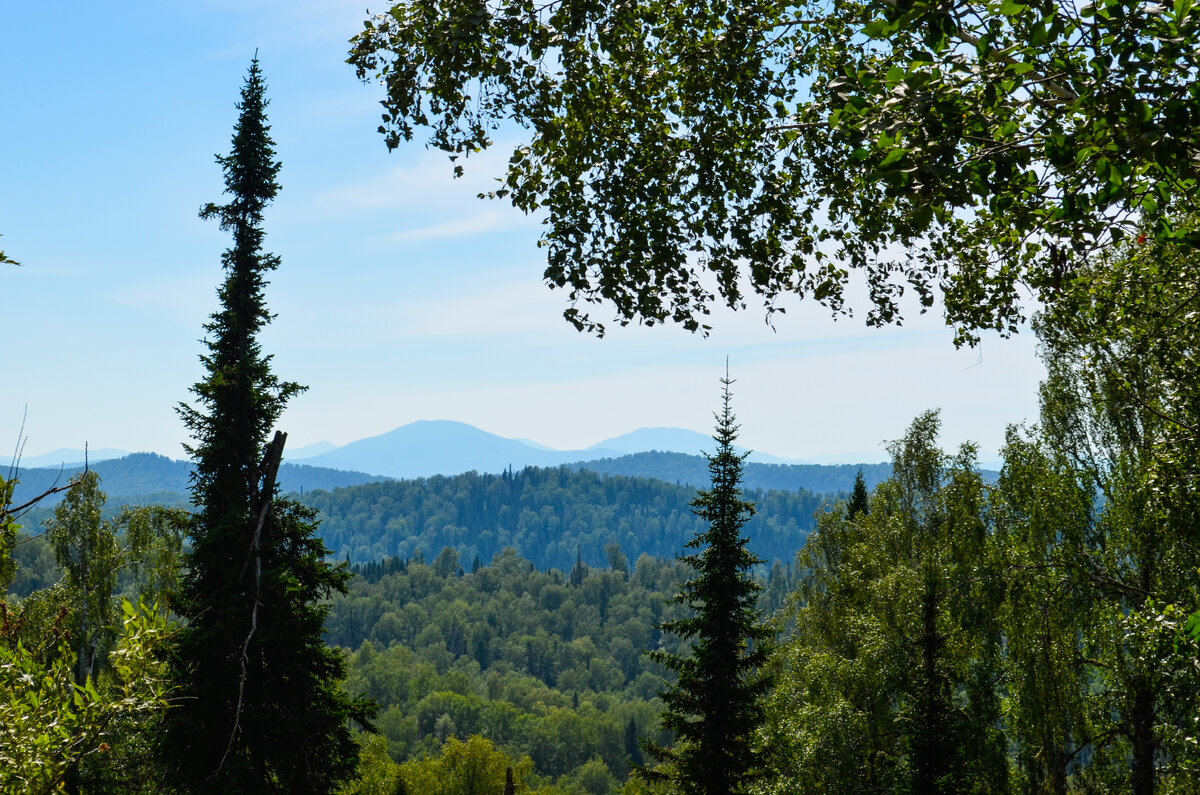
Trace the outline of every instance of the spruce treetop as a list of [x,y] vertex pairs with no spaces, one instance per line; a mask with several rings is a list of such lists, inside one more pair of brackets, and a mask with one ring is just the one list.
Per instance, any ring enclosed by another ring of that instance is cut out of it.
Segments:
[[748,550],[741,529],[755,511],[752,503],[742,498],[741,481],[745,454],[738,454],[733,447],[739,429],[731,408],[730,380],[727,373],[723,383],[722,410],[715,414],[717,451],[708,456],[712,487],[700,491],[693,503],[694,512],[708,523],[708,528],[685,545],[694,551],[682,557],[696,572],[673,599],[690,607],[693,615],[663,624],[661,629],[693,642],[690,655],[674,655],[659,650],[650,656],[678,675],[677,684],[661,694],[666,705],[661,724],[677,738],[674,748],[664,748],[648,742],[645,747],[664,767],[640,770],[647,778],[673,780],[683,792],[710,795],[743,792],[760,767],[753,736],[763,719],[762,697],[770,682],[761,673],[772,634],[760,621],[755,603],[761,587],[750,575],[750,568],[762,561]]
[[243,231],[245,227],[260,227],[264,209],[277,195],[279,186],[276,180],[282,164],[275,160],[274,142],[270,137],[265,111],[269,102],[264,94],[266,88],[256,55],[252,61],[241,94],[241,101],[236,104],[239,116],[234,128],[231,153],[227,156],[217,155],[216,160],[224,172],[227,193],[233,197],[229,204],[221,205],[210,202],[203,207],[200,214],[202,218],[219,218],[223,230]]
[[217,219],[222,229],[233,234],[232,246],[221,255],[226,278],[218,292],[221,306],[205,325],[207,353],[200,357],[209,375],[191,388],[201,408],[181,404],[179,411],[196,442],[186,449],[197,461],[195,496],[207,515],[217,504],[213,499],[220,492],[226,509],[235,513],[251,503],[262,475],[256,470],[269,435],[290,397],[304,390],[299,383],[280,381],[270,368],[271,356],[263,354],[256,336],[272,318],[265,301],[266,273],[279,266],[279,257],[261,250],[264,237],[263,212],[280,190],[276,179],[280,169],[266,116],[265,82],[255,56],[242,88],[230,154],[215,156],[224,174],[228,204],[206,203],[199,217]]

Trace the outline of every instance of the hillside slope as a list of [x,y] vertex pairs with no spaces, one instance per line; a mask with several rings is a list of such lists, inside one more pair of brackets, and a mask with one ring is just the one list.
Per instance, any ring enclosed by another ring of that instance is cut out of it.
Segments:
[[[531,468],[496,475],[471,473],[456,476],[381,482],[335,490],[307,493],[300,499],[321,512],[321,534],[336,557],[359,561],[377,560],[389,556],[411,557],[419,553],[429,561],[445,547],[457,548],[466,567],[477,557],[485,562],[510,545],[540,569],[570,570],[579,555],[587,565],[607,565],[607,546],[616,543],[632,563],[642,554],[673,559],[702,525],[689,506],[696,493],[694,488],[653,479],[610,476],[563,467],[548,469]],[[807,536],[815,512],[830,500],[810,491],[749,491],[747,497],[757,503],[758,512],[746,527],[751,549],[765,560],[790,561]]]
[[[92,463],[90,468],[100,475],[102,488],[111,500],[134,502],[153,496],[157,500],[164,495],[186,496],[190,489],[191,464],[151,453],[135,453],[120,458]],[[284,463],[280,468],[278,481],[284,493],[346,487],[381,480],[379,476],[299,464]],[[66,484],[74,474],[84,471],[81,464],[66,468],[39,468],[21,469],[13,503],[18,505],[54,486]],[[50,503],[57,502],[57,498],[51,498]]]

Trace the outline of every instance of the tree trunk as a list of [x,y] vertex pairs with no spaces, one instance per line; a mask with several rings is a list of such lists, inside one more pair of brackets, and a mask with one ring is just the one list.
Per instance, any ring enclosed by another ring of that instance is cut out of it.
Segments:
[[1131,733],[1133,756],[1131,775],[1132,795],[1154,795],[1155,781],[1154,693],[1146,676],[1138,676],[1133,683],[1133,708],[1131,716]]
[[942,641],[937,626],[939,602],[937,577],[931,571],[926,574],[925,590],[922,596],[922,634],[920,641],[922,656],[922,678],[918,690],[916,737],[913,738],[914,757],[913,792],[934,794],[941,791],[941,779],[945,773],[948,763],[945,752],[945,712],[943,708],[943,687],[938,669]]

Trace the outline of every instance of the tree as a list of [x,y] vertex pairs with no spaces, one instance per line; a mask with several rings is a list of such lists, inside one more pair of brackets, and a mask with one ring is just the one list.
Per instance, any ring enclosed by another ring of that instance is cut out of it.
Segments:
[[359,736],[359,768],[356,778],[345,785],[338,791],[338,795],[406,795],[403,781],[400,777],[399,766],[388,756],[386,740],[380,735],[372,733],[365,733]]
[[515,778],[515,788],[526,789],[526,781],[533,767],[531,760],[526,755],[515,762],[485,738],[473,734],[464,742],[452,737],[448,737],[435,756],[424,760],[407,762],[399,768],[406,792],[440,795],[483,795],[500,791],[510,777]]
[[[1085,494],[1100,496],[1082,533],[1066,536],[1076,579],[1091,601],[1095,618],[1084,638],[1093,684],[1105,697],[1091,702],[1089,719],[1097,738],[1088,774],[1127,784],[1133,793],[1147,795],[1174,782],[1194,780],[1200,768],[1200,748],[1183,727],[1195,721],[1200,682],[1193,660],[1178,653],[1178,632],[1185,620],[1175,606],[1195,605],[1200,598],[1196,561],[1200,559],[1200,501],[1194,489],[1200,466],[1196,437],[1200,427],[1200,385],[1197,381],[1197,276],[1200,270],[1194,247],[1147,238],[1130,240],[1085,265],[1078,276],[1083,288],[1049,310],[1039,326],[1049,375],[1042,389],[1042,442],[1068,463]],[[1179,219],[1178,226],[1194,228],[1194,219]]]
[[1080,6],[1044,0],[985,3],[980,0],[808,0],[796,3],[642,0],[632,3],[535,3],[531,0],[395,2],[353,38],[350,59],[360,78],[385,85],[381,131],[391,149],[426,126],[430,143],[456,159],[476,153],[518,124],[530,137],[516,145],[495,197],[507,197],[521,211],[545,210],[546,282],[568,293],[566,317],[578,327],[604,330],[584,309],[600,301],[612,304],[618,323],[674,321],[701,330],[712,305],[745,306],[748,293],[762,299],[769,315],[787,295],[808,297],[841,312],[851,272],[860,273],[870,292],[869,324],[898,319],[898,297],[909,286],[925,308],[943,291],[947,318],[966,341],[981,327],[1012,331],[1022,316],[1020,283],[1050,300],[1086,256],[1144,222],[1159,239],[1196,236],[1171,224],[1175,209],[1195,207],[1200,191],[1194,153],[1200,146],[1199,15],[1188,0],[1163,5],[1106,0]]
[[165,746],[177,785],[187,791],[323,793],[354,773],[356,751],[346,721],[363,707],[342,693],[343,662],[339,651],[325,647],[321,636],[328,595],[343,591],[349,573],[326,562],[327,549],[315,536],[315,512],[277,496],[275,480],[286,436],[278,432],[269,444],[265,441],[289,398],[303,389],[293,382],[282,382],[271,372],[270,357],[263,354],[256,335],[270,319],[264,300],[265,275],[279,265],[278,257],[261,252],[263,209],[276,196],[278,168],[265,114],[265,87],[256,57],[243,84],[230,155],[216,157],[224,172],[229,204],[207,204],[200,213],[233,234],[233,245],[222,255],[226,278],[218,293],[222,307],[206,325],[208,353],[201,357],[208,375],[192,388],[202,408],[181,405],[179,411],[196,441],[190,449],[196,463],[192,497],[198,507],[179,611],[187,620],[175,650],[179,691],[178,708],[172,711]]
[[852,521],[857,514],[869,512],[869,497],[861,469],[856,474],[850,498],[847,505],[847,518]]
[[69,489],[71,484],[51,487],[20,505],[13,506],[13,498],[18,482],[15,462],[7,478],[0,474],[0,590],[7,591],[12,584],[17,566],[11,554],[18,543],[17,532],[22,526],[16,522],[23,514],[38,503],[52,495]]
[[996,618],[1000,577],[994,565],[985,524],[984,486],[976,470],[974,446],[965,445],[954,458],[944,455],[935,443],[940,423],[936,412],[925,412],[915,419],[902,439],[890,444],[894,474],[875,489],[869,511],[849,515],[848,507],[824,513],[799,556],[801,583],[786,615],[789,632],[773,660],[779,684],[772,694],[768,735],[783,792],[880,793],[1007,792],[1006,744],[1000,729],[1000,698],[996,688],[1000,647]]
[[1006,683],[1006,732],[1013,751],[1013,766],[1020,790],[1067,795],[1073,774],[1088,757],[1097,758],[1090,744],[1099,735],[1089,716],[1089,701],[1095,701],[1097,677],[1091,663],[1097,650],[1091,641],[1103,618],[1078,554],[1093,524],[1094,494],[1067,455],[1038,438],[1026,439],[1011,427],[1004,451],[1004,469],[988,499],[994,545],[1003,563],[1003,597],[998,616],[1004,636],[1003,679]]
[[763,720],[763,696],[770,683],[760,670],[767,656],[771,631],[759,621],[755,603],[760,586],[749,574],[750,567],[762,561],[749,552],[740,531],[755,507],[743,499],[740,484],[744,457],[733,449],[739,427],[731,410],[730,378],[723,378],[722,411],[716,415],[715,452],[708,457],[712,488],[700,491],[693,503],[695,511],[709,526],[686,545],[696,551],[681,558],[694,569],[695,577],[685,582],[673,601],[689,607],[692,615],[662,624],[662,629],[692,643],[690,654],[672,654],[660,649],[650,652],[652,658],[677,675],[677,683],[662,694],[665,708],[661,721],[663,728],[674,734],[675,744],[670,749],[648,741],[646,748],[664,767],[640,769],[643,776],[676,781],[682,792],[724,795],[745,791],[761,765],[753,736]]
[[588,568],[582,561],[581,554],[581,547],[577,544],[577,558],[571,570],[569,577],[570,584],[574,587],[579,587],[587,576]]
[[87,470],[72,482],[63,500],[55,507],[53,516],[46,524],[46,534],[53,547],[57,562],[63,573],[64,595],[72,611],[71,626],[77,662],[75,681],[78,686],[99,673],[109,647],[117,632],[117,601],[114,596],[118,575],[125,568],[149,580],[141,595],[155,604],[172,595],[170,584],[177,573],[183,532],[187,520],[185,512],[156,507],[125,508],[115,519],[104,521],[101,515],[106,499],[95,470]]

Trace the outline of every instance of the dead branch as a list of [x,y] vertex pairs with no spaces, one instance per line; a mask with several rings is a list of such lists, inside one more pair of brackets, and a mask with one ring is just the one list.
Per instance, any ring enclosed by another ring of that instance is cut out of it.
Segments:
[[249,647],[257,629],[258,610],[261,605],[261,573],[262,569],[261,536],[267,521],[273,501],[276,479],[287,434],[277,431],[264,452],[264,459],[259,469],[261,484],[255,503],[257,518],[256,526],[242,571],[243,578],[252,556],[255,561],[255,580],[254,601],[252,606],[249,631],[243,643],[237,705],[235,709],[234,722],[226,749],[214,774],[222,768],[240,730],[240,719],[244,704],[244,690],[248,675]]

